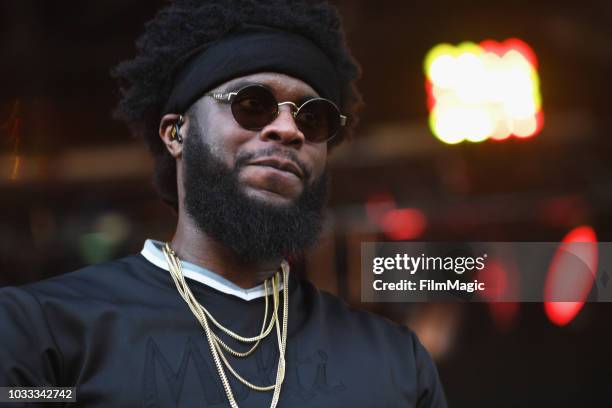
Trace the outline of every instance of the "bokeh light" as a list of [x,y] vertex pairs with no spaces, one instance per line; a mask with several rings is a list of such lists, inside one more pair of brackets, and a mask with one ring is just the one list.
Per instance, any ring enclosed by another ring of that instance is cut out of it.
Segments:
[[[598,251],[596,234],[593,228],[589,226],[582,226],[574,229],[565,236],[552,260],[545,283],[544,296],[544,306],[546,314],[551,322],[559,326],[564,326],[573,320],[582,308],[594,281],[598,263]],[[576,301],[553,301],[560,294],[571,296]]]
[[516,39],[509,39],[502,43],[488,40],[479,43],[465,42],[458,45],[442,44],[435,46],[427,55],[425,59],[426,87],[431,130],[438,139],[447,144],[455,144],[466,141],[479,142],[489,139],[504,140],[512,136],[519,138],[528,138],[540,132],[543,122],[536,57],[532,49],[523,41]]
[[426,228],[427,220],[425,215],[421,210],[414,208],[399,208],[386,211],[380,222],[382,229],[387,237],[394,240],[408,240],[417,238],[421,236]]

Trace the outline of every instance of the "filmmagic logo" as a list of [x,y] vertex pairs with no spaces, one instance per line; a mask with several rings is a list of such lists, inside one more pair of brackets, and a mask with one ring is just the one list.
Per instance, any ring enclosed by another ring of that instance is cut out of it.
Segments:
[[419,280],[419,283],[405,279],[398,282],[384,282],[381,280],[375,280],[373,283],[373,289],[376,291],[417,291],[440,292],[450,292],[454,291],[461,292],[472,293],[477,291],[482,292],[486,290],[484,283],[474,279],[472,282],[463,282],[459,280],[448,280],[444,282],[437,282],[433,280]]
[[487,255],[486,253],[479,257],[465,256],[447,256],[443,257],[439,256],[426,256],[422,254],[416,257],[410,256],[406,254],[397,254],[393,257],[377,257],[373,258],[373,273],[379,275],[387,271],[395,270],[408,272],[412,275],[419,271],[443,271],[447,272],[451,271],[460,275],[465,272],[480,271],[485,268],[485,261]]

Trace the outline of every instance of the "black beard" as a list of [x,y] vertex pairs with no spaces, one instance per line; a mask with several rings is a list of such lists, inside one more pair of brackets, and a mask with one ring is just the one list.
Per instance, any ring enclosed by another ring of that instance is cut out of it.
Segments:
[[[326,170],[312,185],[305,184],[302,192],[295,202],[287,205],[278,205],[270,204],[249,196],[241,190],[238,176],[242,167],[257,157],[264,157],[275,154],[291,159],[300,166],[304,174],[304,180],[308,180],[308,173],[292,152],[275,145],[260,152],[238,155],[232,170],[213,154],[198,130],[189,132],[183,151],[183,167],[185,196],[184,205],[186,212],[194,221],[200,230],[233,251],[238,258],[244,262],[254,262],[282,257],[286,258],[298,255],[316,243],[323,224],[323,209],[327,200],[328,184],[328,175]],[[194,123],[191,129],[198,126]]]

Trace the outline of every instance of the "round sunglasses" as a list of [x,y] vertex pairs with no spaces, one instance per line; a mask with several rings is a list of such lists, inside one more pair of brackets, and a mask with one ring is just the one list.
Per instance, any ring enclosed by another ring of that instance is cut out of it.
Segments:
[[244,87],[235,92],[213,92],[205,94],[220,102],[231,104],[231,110],[234,118],[239,125],[248,130],[260,130],[275,120],[279,114],[281,105],[290,105],[292,109],[292,115],[298,128],[303,134],[306,140],[313,143],[324,143],[332,139],[338,132],[341,127],[346,125],[347,117],[341,114],[337,106],[330,100],[323,98],[311,98],[298,107],[294,102],[278,102],[271,91],[263,85],[252,84]]

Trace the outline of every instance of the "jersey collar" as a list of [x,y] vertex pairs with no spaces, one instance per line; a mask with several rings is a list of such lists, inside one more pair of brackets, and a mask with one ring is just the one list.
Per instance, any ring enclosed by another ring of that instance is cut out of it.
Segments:
[[[263,297],[265,293],[263,284],[247,289],[242,288],[216,273],[202,267],[186,261],[182,261],[183,272],[185,277],[199,282],[223,293],[235,296],[241,299],[248,301]],[[147,239],[141,252],[142,256],[157,267],[169,271],[168,265],[162,250],[164,243],[151,239]],[[282,282],[279,290],[283,288]]]

